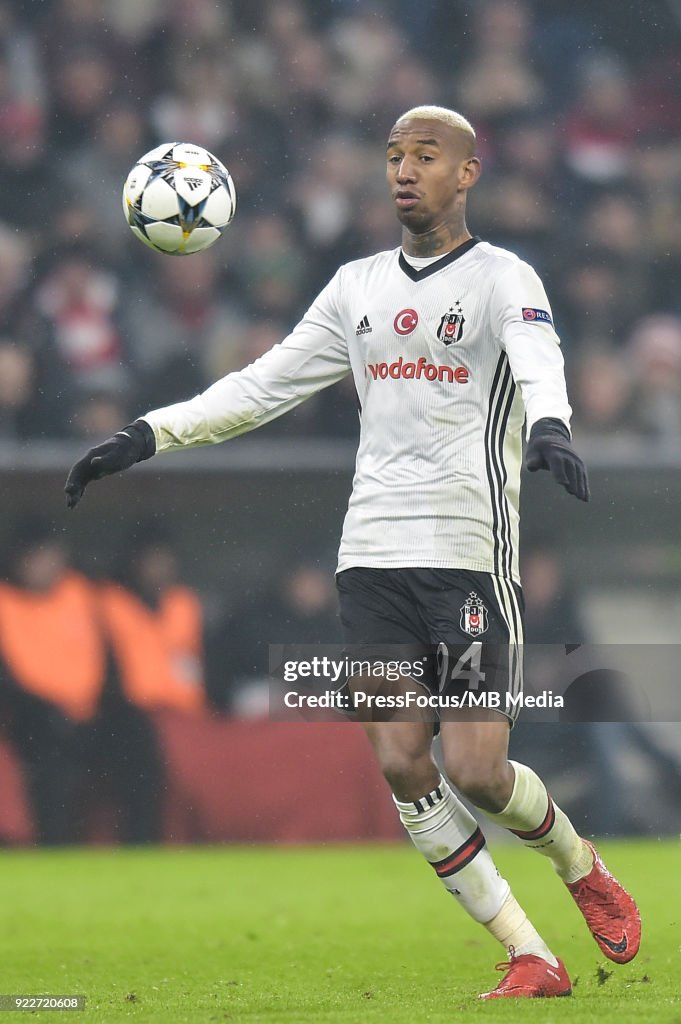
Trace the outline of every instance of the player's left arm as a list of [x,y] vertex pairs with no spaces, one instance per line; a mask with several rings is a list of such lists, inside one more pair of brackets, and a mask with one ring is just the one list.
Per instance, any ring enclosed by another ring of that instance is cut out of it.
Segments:
[[497,336],[508,357],[513,377],[521,392],[526,412],[527,445],[524,465],[531,472],[541,469],[549,470],[556,481],[579,500],[588,501],[590,496],[586,467],[572,445],[570,422],[572,411],[568,400],[560,341],[554,329],[551,309],[543,285],[533,269],[521,261],[516,261],[495,282],[492,293],[491,314]]

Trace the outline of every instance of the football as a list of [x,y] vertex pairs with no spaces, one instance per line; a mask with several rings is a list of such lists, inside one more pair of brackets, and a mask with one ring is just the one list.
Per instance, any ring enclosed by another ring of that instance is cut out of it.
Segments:
[[236,208],[236,191],[228,170],[219,160],[204,148],[188,143],[173,142],[159,145],[140,158],[129,173],[123,188],[123,207],[127,222],[135,236],[154,250],[169,254],[184,255],[202,251],[214,244],[233,218]]

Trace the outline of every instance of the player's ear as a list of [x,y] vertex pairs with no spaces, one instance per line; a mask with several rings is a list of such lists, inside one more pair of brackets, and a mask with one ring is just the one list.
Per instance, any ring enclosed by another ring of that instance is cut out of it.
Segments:
[[476,156],[472,156],[463,161],[460,167],[459,178],[459,183],[461,188],[467,189],[476,184],[482,171],[480,159]]

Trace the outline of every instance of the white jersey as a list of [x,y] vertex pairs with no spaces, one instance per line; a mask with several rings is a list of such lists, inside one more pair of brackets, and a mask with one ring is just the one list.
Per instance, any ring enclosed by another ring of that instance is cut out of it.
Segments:
[[144,415],[155,433],[157,452],[224,441],[266,423],[352,371],[360,403],[361,431],[354,480],[339,552],[339,571],[351,567],[444,567],[482,571],[518,580],[517,546],[522,424],[553,416],[569,425],[571,410],[567,400],[562,358],[545,291],[535,271],[512,253],[474,238],[419,271],[409,264],[399,248],[343,265],[289,336],[245,369],[229,374],[194,399]]

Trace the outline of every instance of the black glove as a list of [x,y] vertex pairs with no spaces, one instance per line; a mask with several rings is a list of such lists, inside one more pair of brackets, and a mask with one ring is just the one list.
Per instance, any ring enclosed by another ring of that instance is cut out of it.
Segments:
[[570,493],[582,501],[588,501],[590,496],[586,466],[572,447],[568,429],[562,421],[552,418],[542,418],[532,425],[525,456],[525,465],[528,471],[532,472],[542,469],[550,470],[555,480]]
[[156,450],[154,432],[146,421],[138,419],[102,443],[92,448],[71,468],[65,486],[67,508],[75,508],[83,495],[85,489],[90,482],[111,474],[127,469],[137,462],[143,461],[153,456]]

